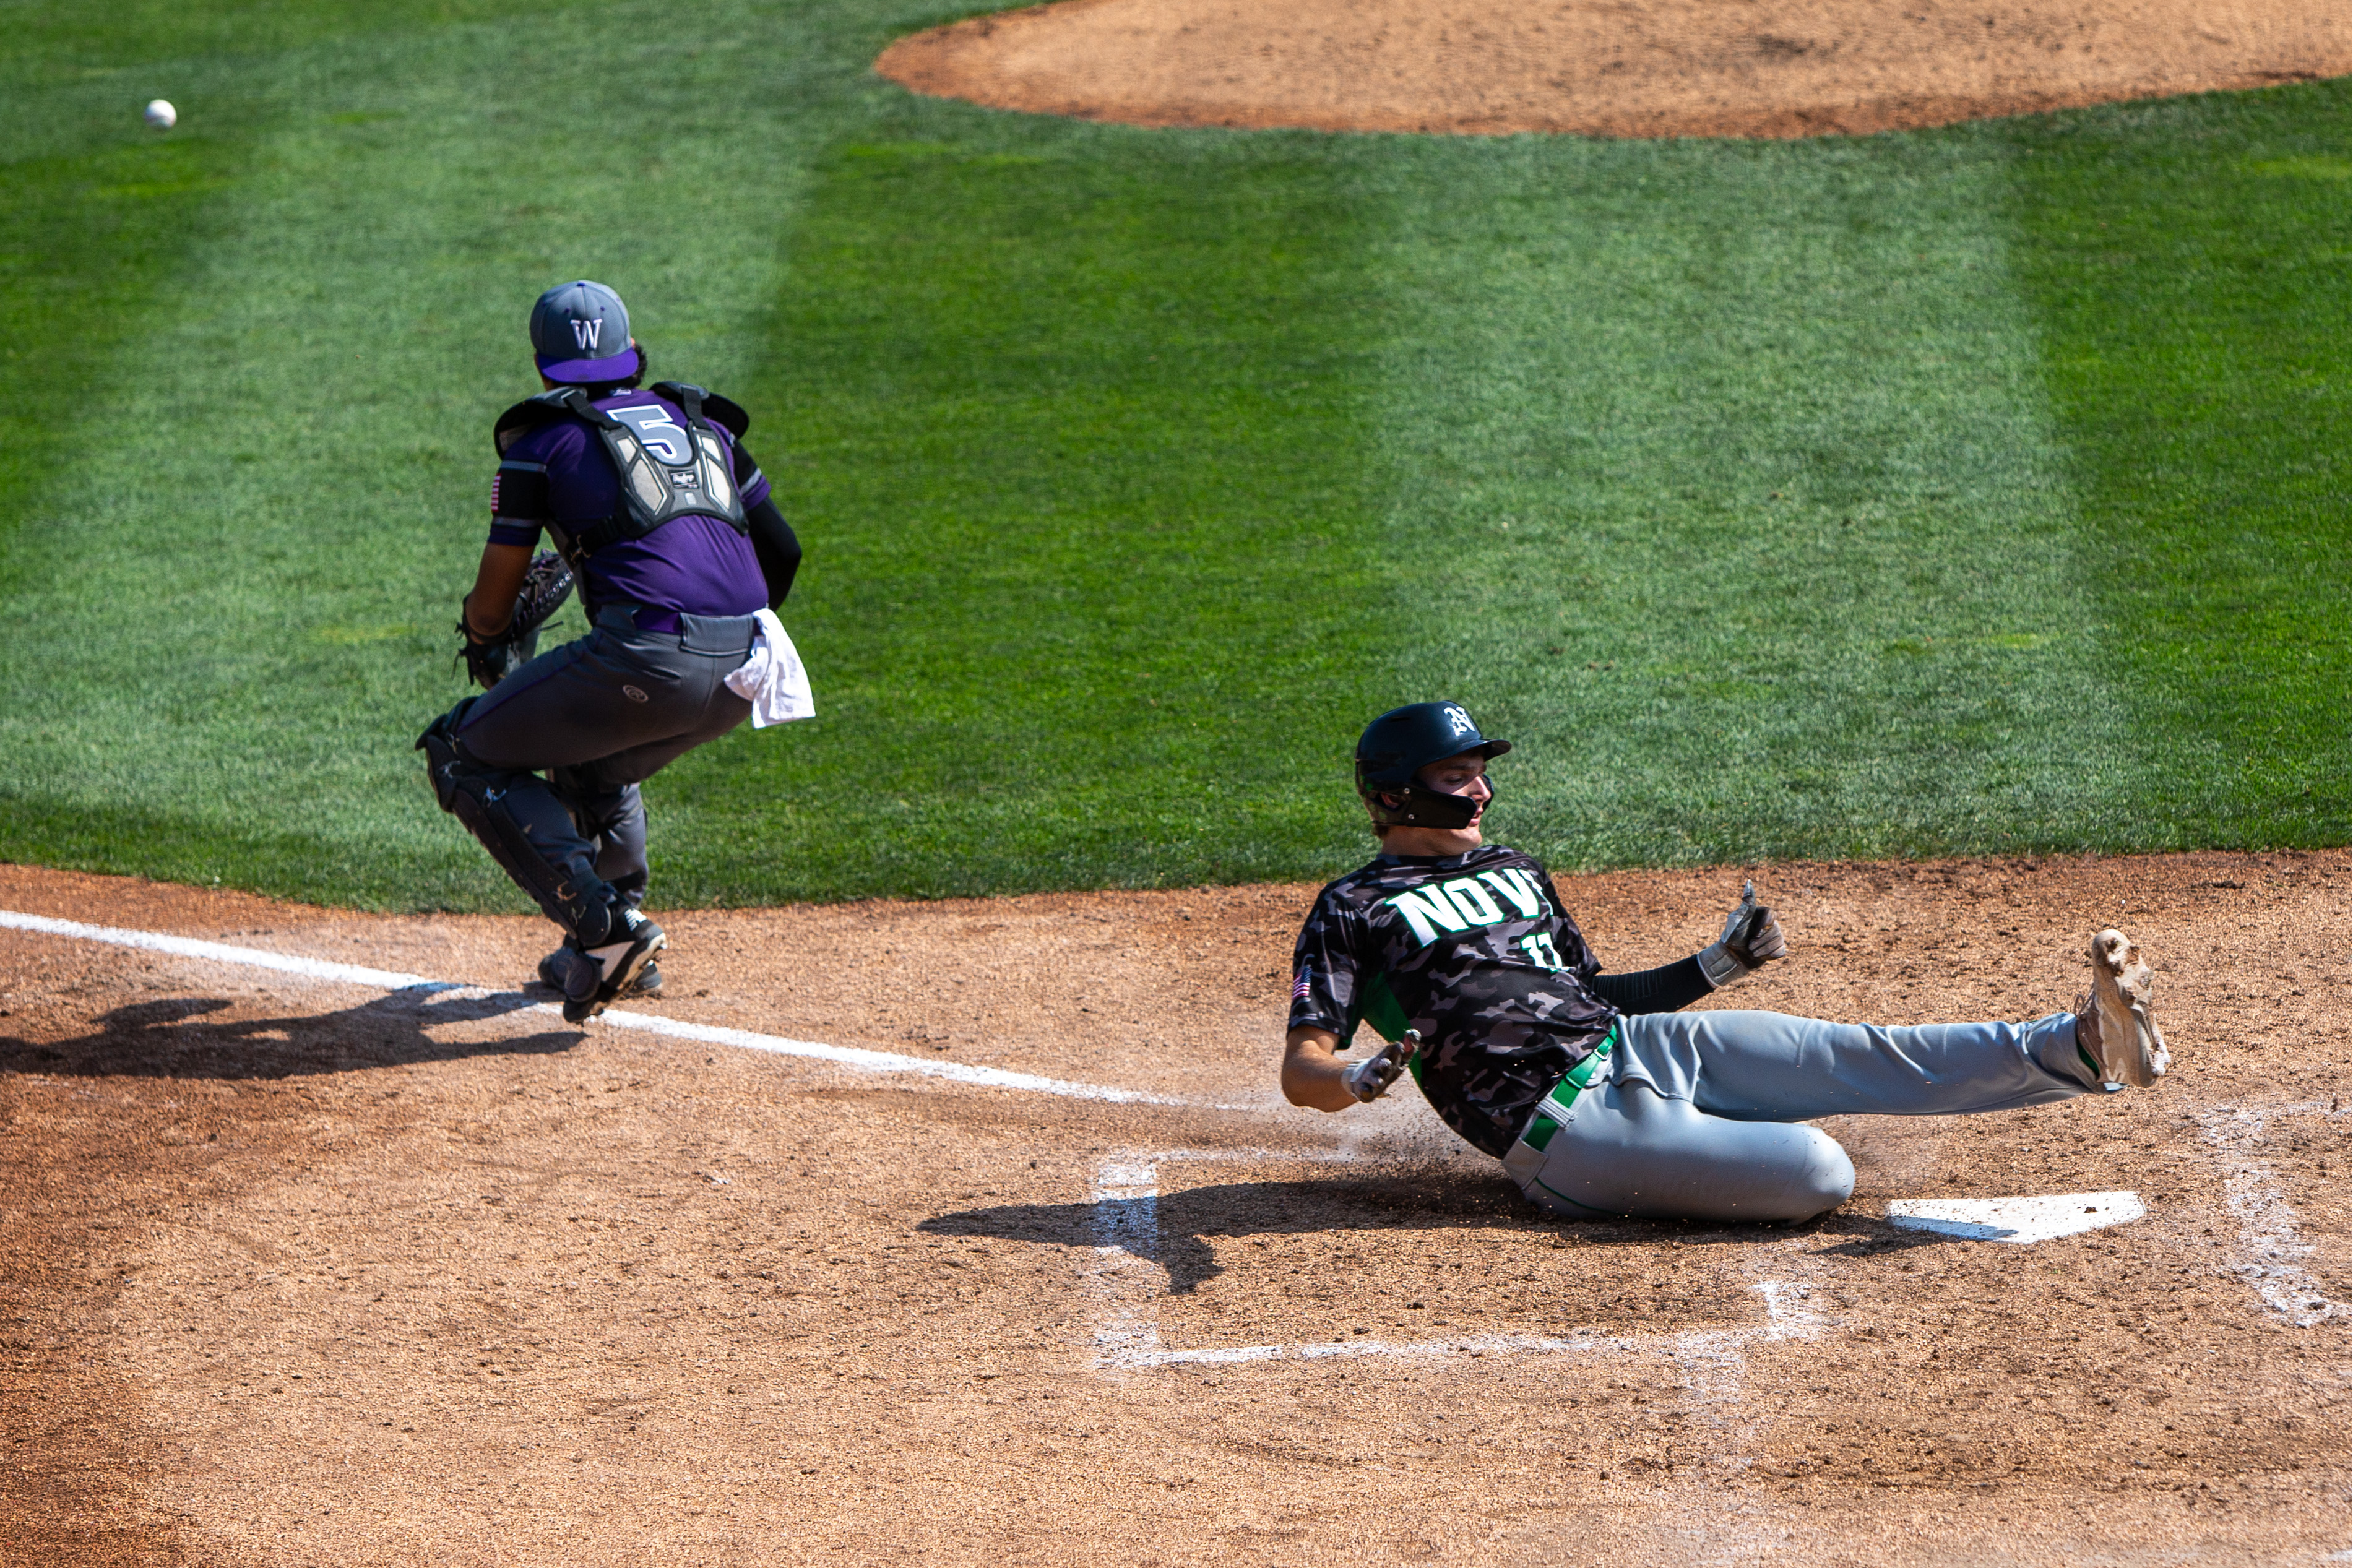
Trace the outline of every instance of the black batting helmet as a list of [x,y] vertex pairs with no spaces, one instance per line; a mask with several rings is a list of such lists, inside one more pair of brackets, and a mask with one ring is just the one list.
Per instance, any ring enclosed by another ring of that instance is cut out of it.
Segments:
[[[1390,710],[1375,719],[1362,733],[1356,752],[1356,788],[1379,825],[1451,828],[1467,827],[1477,813],[1479,804],[1468,798],[1430,790],[1415,780],[1419,772],[1430,763],[1471,752],[1491,759],[1512,750],[1511,742],[1483,736],[1465,709],[1459,703],[1443,700],[1413,704]],[[1382,797],[1395,797],[1400,804],[1393,805]]]

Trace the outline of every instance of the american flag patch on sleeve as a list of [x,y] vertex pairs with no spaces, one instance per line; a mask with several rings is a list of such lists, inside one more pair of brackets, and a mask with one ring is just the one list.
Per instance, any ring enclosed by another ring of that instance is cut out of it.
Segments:
[[493,474],[491,491],[491,509],[493,515],[498,514],[501,475]]
[[1309,999],[1312,994],[1312,970],[1302,970],[1299,973],[1291,996],[1294,1001]]

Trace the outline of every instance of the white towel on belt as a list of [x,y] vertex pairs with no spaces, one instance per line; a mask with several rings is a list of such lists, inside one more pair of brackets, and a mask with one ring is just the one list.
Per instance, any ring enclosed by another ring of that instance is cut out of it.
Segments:
[[727,688],[752,702],[752,723],[755,729],[814,716],[814,700],[807,675],[791,639],[772,610],[764,608],[756,612],[757,628],[747,661],[723,678]]

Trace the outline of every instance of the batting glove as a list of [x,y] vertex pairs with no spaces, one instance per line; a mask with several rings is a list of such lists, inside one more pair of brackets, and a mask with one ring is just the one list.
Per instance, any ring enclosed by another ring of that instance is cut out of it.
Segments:
[[1736,982],[1765,963],[1786,956],[1786,941],[1771,910],[1757,902],[1753,879],[1745,881],[1741,901],[1728,918],[1721,938],[1697,954],[1704,972],[1713,987],[1719,989]]
[[1387,1044],[1380,1051],[1345,1068],[1341,1079],[1353,1098],[1362,1104],[1380,1099],[1402,1074],[1419,1046],[1421,1037],[1418,1030],[1409,1030],[1400,1040]]

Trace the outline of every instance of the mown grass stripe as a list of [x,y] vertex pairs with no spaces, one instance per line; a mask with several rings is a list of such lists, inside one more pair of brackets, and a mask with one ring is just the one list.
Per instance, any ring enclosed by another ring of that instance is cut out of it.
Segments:
[[2079,595],[2068,467],[2046,405],[2032,328],[2008,272],[2005,145],[1968,132],[1766,147],[1529,142],[1493,151],[1439,144],[1414,155],[1423,174],[1381,267],[1407,330],[1395,340],[1386,419],[1397,482],[1391,533],[1415,584],[1397,696],[1459,696],[1524,748],[1500,763],[1499,832],[1552,859],[1582,866],[2109,846],[2119,717]]
[[841,143],[825,159],[792,250],[763,399],[785,409],[770,471],[812,547],[791,622],[819,683],[826,719],[786,738],[738,736],[678,764],[682,873],[738,897],[1166,884],[1314,876],[1345,840],[1331,799],[1383,638],[1384,587],[1366,532],[1361,215],[1324,139],[1157,134],[922,107]]
[[2348,505],[2353,505],[2353,374],[2342,306],[2348,295],[2348,83],[2123,106],[1999,128],[2015,152],[2003,213],[2078,497],[2079,613],[2099,624],[2109,675],[2131,712],[2116,801],[2134,843],[2158,848],[2344,844],[2353,816],[2346,773],[2347,704],[2353,684]]

